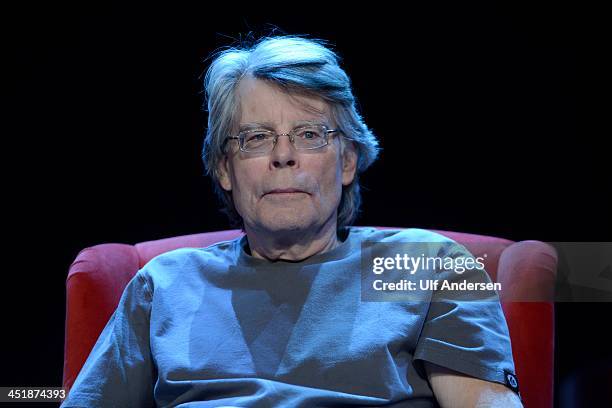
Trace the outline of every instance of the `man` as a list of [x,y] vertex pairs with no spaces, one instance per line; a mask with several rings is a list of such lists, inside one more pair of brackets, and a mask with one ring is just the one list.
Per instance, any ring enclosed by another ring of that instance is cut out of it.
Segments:
[[[339,66],[337,56],[320,41],[288,36],[264,38],[250,47],[226,50],[216,55],[205,77],[209,118],[203,158],[230,219],[245,230],[245,237],[198,249],[181,249],[158,256],[141,269],[126,287],[118,307],[94,347],[63,406],[200,406],[315,407],[350,406],[427,407],[522,406],[518,395],[503,384],[514,371],[510,341],[499,302],[472,302],[441,298],[436,290],[422,291],[420,301],[367,302],[361,299],[360,279],[361,245],[367,241],[387,243],[433,242],[429,255],[456,259],[466,251],[440,235],[418,229],[378,231],[372,228],[348,227],[357,215],[360,201],[358,175],[376,159],[379,144],[356,110],[349,79]],[[462,279],[487,282],[486,271],[475,271]]]

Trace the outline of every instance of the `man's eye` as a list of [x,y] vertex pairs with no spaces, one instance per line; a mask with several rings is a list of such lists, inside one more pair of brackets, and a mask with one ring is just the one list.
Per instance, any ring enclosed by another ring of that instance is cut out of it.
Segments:
[[246,140],[247,142],[252,141],[262,141],[266,139],[267,135],[268,134],[262,133],[255,133],[257,134],[253,134],[247,135]]
[[300,137],[304,138],[305,139],[315,139],[321,136],[317,133],[318,132],[307,130],[309,131],[304,131],[300,133]]

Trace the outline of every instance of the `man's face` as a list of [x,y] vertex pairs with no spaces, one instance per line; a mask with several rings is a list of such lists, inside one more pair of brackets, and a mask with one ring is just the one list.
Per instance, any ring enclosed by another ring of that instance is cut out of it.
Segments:
[[[273,151],[266,154],[240,152],[237,140],[230,141],[227,156],[220,164],[220,183],[225,190],[231,191],[236,209],[242,217],[247,228],[272,232],[278,231],[313,230],[331,221],[335,223],[343,186],[351,183],[355,174],[356,155],[352,147],[346,146],[343,159],[340,149],[340,141],[336,135],[330,135],[330,143],[326,146],[312,150],[296,150],[287,136],[280,136]],[[320,99],[294,95],[287,95],[274,86],[264,81],[248,77],[242,80],[238,89],[241,107],[240,126],[256,123],[267,124],[278,133],[286,134],[306,120],[326,125],[331,129],[337,125],[331,122],[327,103]]]

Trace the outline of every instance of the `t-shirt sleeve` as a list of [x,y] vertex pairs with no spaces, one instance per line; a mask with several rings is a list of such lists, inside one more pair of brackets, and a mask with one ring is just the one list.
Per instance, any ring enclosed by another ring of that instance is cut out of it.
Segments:
[[153,390],[157,375],[151,354],[149,338],[149,327],[152,296],[142,269],[129,282],[123,292],[117,308],[105,326],[76,379],[61,407],[137,407],[154,406]]
[[[468,292],[463,290],[455,291],[442,290],[440,285],[433,293],[429,309],[415,351],[414,360],[423,360],[484,380],[506,384],[509,378],[516,378],[510,338],[507,323],[496,291],[490,290]],[[484,284],[492,282],[485,269],[472,269],[459,273],[452,271],[444,271],[440,281],[447,280],[450,284],[463,282]],[[454,243],[446,246],[445,258],[469,257],[474,258],[463,246]]]

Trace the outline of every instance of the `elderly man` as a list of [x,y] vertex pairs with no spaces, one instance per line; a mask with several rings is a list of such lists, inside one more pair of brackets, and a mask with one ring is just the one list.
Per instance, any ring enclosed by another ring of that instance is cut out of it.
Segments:
[[[181,249],[158,256],[141,269],[127,285],[117,309],[101,334],[63,406],[78,406],[321,407],[357,406],[426,407],[522,406],[518,395],[505,383],[515,376],[510,339],[499,301],[477,302],[439,298],[436,289],[422,290],[420,301],[365,301],[361,296],[361,253],[363,242],[401,243],[420,242],[436,243],[429,254],[453,258],[466,253],[446,237],[419,229],[387,230],[349,226],[357,215],[360,201],[358,177],[377,157],[378,143],[356,109],[349,78],[339,66],[337,56],[323,42],[300,37],[265,37],[249,47],[227,49],[216,55],[205,77],[209,118],[203,158],[230,220],[243,229],[246,236],[205,248]],[[463,280],[488,282],[485,271],[464,274]]]

